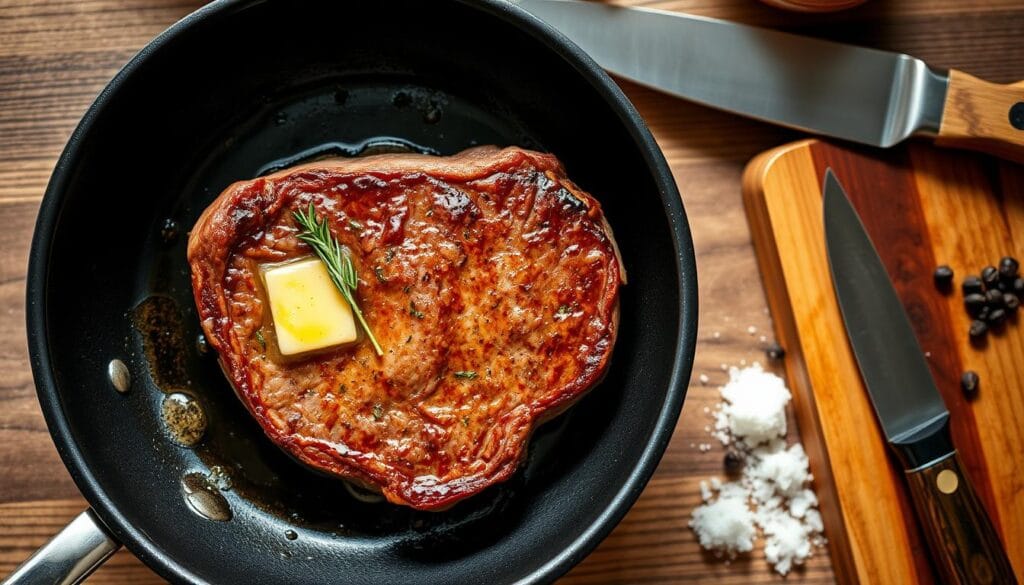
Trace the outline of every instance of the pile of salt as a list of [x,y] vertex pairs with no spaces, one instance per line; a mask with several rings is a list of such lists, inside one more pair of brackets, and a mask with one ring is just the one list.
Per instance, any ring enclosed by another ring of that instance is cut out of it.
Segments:
[[744,369],[730,368],[730,381],[720,391],[726,402],[716,413],[715,435],[724,444],[735,443],[747,456],[742,479],[724,484],[712,477],[710,489],[705,481],[700,485],[704,504],[693,510],[691,524],[702,546],[730,556],[752,550],[758,527],[764,535],[766,560],[782,575],[788,574],[794,564],[801,564],[811,555],[814,546],[823,545],[822,524],[814,492],[806,487],[812,479],[806,455],[799,443],[787,448],[783,438],[786,432],[785,407],[791,396],[782,379],[755,365]]

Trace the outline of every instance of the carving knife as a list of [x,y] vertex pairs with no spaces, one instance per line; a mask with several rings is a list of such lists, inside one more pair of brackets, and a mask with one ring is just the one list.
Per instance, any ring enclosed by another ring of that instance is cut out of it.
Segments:
[[1017,584],[1014,572],[992,523],[964,473],[949,430],[950,415],[938,391],[907,316],[884,267],[858,215],[830,168],[826,173],[823,198],[825,238],[833,282],[850,343],[879,422],[888,441],[904,468],[913,503],[942,582],[953,584]]
[[643,8],[628,8],[578,0],[511,0],[565,34],[606,69],[622,77],[698,103],[780,125],[878,147],[890,147],[915,134],[931,135],[939,145],[974,149],[1024,163],[1024,81],[1011,85],[992,84],[957,70],[939,71],[908,55],[841,44],[708,18]]

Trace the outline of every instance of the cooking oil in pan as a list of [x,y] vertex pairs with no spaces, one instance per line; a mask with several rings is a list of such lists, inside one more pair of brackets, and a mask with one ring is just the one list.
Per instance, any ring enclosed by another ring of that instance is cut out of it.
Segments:
[[203,409],[196,399],[182,392],[175,392],[164,397],[161,407],[161,416],[166,429],[173,440],[184,447],[194,447],[201,441],[206,430],[207,419]]
[[184,476],[181,481],[182,495],[192,511],[204,518],[215,521],[228,521],[232,519],[233,515],[230,505],[217,486],[204,473],[194,472]]

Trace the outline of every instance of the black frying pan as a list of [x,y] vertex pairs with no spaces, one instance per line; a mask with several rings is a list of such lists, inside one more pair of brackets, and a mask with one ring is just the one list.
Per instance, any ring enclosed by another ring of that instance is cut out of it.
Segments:
[[[70,568],[70,556],[90,551],[77,573],[98,562],[119,542],[170,581],[204,583],[481,583],[549,581],[579,562],[617,523],[640,493],[667,445],[683,401],[695,346],[696,284],[692,245],[679,195],[665,161],[636,111],[606,74],[566,39],[510,4],[489,0],[337,2],[330,1],[228,0],[209,5],[175,25],[147,46],[104,90],[76,130],[56,167],[40,211],[28,275],[28,327],[32,365],[42,409],[62,458],[92,507],[17,576],[25,583]],[[563,161],[571,178],[600,199],[620,245],[631,283],[623,288],[621,330],[608,377],[576,406],[536,432],[524,467],[510,480],[441,513],[429,513],[355,499],[340,483],[302,468],[270,444],[233,394],[212,356],[202,355],[191,341],[199,335],[185,260],[185,231],[224,186],[298,157],[348,153],[398,145],[446,155],[488,142],[551,151]],[[167,325],[183,369],[181,385],[203,405],[210,420],[206,438],[196,450],[179,447],[168,438],[159,417],[162,394],[131,316],[132,308],[157,294],[181,316],[180,325]],[[194,513],[183,497],[182,476],[220,465],[233,484],[225,494],[232,520],[215,522]],[[127,363],[133,384],[125,395],[113,390],[107,366],[115,357]],[[177,237],[162,228],[168,218],[182,227]]]

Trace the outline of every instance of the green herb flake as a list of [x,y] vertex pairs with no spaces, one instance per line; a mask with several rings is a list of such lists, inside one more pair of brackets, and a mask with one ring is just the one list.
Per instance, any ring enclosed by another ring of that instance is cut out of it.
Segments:
[[347,392],[347,386],[343,383],[338,385],[338,390],[339,394],[346,394]]
[[464,427],[468,427],[469,425],[469,419],[468,415],[464,415],[461,419],[461,422]]
[[388,279],[385,275],[382,267],[376,266],[374,269],[374,273],[377,279],[381,283],[386,283]]
[[416,306],[414,301],[410,300],[410,308],[409,313],[413,316],[418,319],[422,319],[426,316],[422,311],[418,310]]
[[385,262],[390,263],[393,259],[395,255],[395,251],[394,248],[388,248],[385,253]]
[[364,228],[362,224],[355,220],[350,219],[348,222],[348,226],[354,231],[358,232],[362,232]]
[[564,318],[569,316],[572,312],[571,307],[564,304],[559,306],[554,315],[559,318]]
[[263,334],[262,330],[257,330],[255,334],[255,338],[260,345],[263,351],[266,351],[267,344]]
[[379,404],[375,404],[373,408],[373,415],[374,419],[379,421],[383,418],[384,412],[383,407]]
[[470,370],[465,371],[457,371],[452,374],[457,378],[471,380],[477,378],[478,376],[477,372]]

